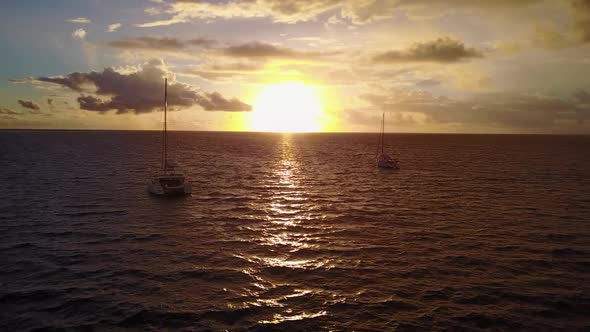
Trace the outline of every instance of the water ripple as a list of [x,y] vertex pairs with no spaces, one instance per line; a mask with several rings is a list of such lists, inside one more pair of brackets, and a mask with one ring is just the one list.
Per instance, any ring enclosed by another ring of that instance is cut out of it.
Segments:
[[590,137],[579,136],[441,135],[390,135],[386,137],[402,158],[402,171],[385,173],[373,166],[375,136],[363,134],[327,134],[171,133],[170,150],[192,179],[194,196],[165,201],[145,194],[145,180],[159,164],[159,134],[150,132],[100,132],[20,131],[0,133],[0,258],[0,330],[240,330],[244,331],[313,330],[586,330],[590,328],[590,228],[586,225],[590,211],[590,156],[584,149],[590,145]]

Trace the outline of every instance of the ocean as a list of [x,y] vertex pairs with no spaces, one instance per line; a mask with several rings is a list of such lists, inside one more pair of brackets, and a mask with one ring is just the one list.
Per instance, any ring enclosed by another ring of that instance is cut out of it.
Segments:
[[0,131],[0,331],[145,331],[247,331],[286,330],[294,331],[567,330],[590,330],[590,136],[386,134],[386,148],[398,155],[401,171],[378,170],[374,163],[378,134],[285,134],[202,132],[170,132],[169,141],[170,155],[184,170],[192,182],[193,196],[171,199],[149,196],[146,187],[149,176],[160,167],[160,133],[123,131]]

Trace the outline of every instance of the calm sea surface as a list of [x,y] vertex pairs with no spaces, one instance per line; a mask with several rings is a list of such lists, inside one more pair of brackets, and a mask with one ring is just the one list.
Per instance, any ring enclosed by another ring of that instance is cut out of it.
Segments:
[[275,134],[174,132],[170,134],[171,155],[192,179],[193,196],[179,199],[152,198],[146,191],[147,178],[160,164],[160,133],[154,132],[0,131],[0,331],[54,330],[239,330],[478,330],[579,330],[590,329],[590,136],[442,135],[386,135],[386,145],[400,156],[402,171],[377,170],[373,163],[377,142],[376,134]]

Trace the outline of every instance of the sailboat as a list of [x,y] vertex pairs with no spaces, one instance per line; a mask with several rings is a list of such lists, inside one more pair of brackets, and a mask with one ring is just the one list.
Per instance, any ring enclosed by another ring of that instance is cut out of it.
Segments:
[[187,195],[191,193],[192,189],[190,183],[181,172],[176,171],[174,166],[168,163],[167,152],[167,78],[165,79],[164,100],[164,117],[163,128],[162,151],[162,168],[160,172],[151,177],[148,183],[148,191],[152,194],[162,196],[170,196]]
[[377,167],[382,168],[399,170],[400,168],[397,160],[392,157],[384,152],[384,144],[385,122],[385,113],[383,112],[381,133],[379,142],[377,159],[376,162]]

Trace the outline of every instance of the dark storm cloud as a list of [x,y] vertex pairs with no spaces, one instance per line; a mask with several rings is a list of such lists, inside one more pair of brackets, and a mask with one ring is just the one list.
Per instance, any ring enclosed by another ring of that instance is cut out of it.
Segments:
[[[76,73],[58,77],[41,77],[36,80],[40,81],[54,83],[82,93],[77,99],[82,110],[103,112],[115,109],[119,113],[146,113],[160,110],[163,105],[163,79],[167,74],[162,67],[161,61],[153,60],[141,67],[138,71],[127,74],[121,73],[111,68],[105,68],[102,72]],[[208,111],[222,111],[231,112],[250,111],[252,107],[234,98],[229,100],[215,92],[211,93],[202,93],[196,90],[189,85],[177,82],[170,82],[168,86],[168,104],[172,109],[176,108],[181,109],[197,105]]]
[[469,48],[465,46],[463,42],[446,37],[444,38],[439,38],[433,41],[417,43],[406,50],[393,50],[379,54],[373,57],[373,61],[379,63],[417,62],[429,62],[450,63],[473,58],[480,58],[484,55],[475,48]]
[[400,91],[389,95],[377,94],[366,94],[361,97],[378,109],[393,112],[422,113],[430,122],[442,124],[451,124],[498,126],[525,129],[550,129],[565,123],[582,123],[590,121],[590,107],[580,102],[578,97],[564,99],[560,98],[534,95],[502,93],[481,94],[465,100],[459,100],[441,96],[434,96],[429,93],[420,91]]
[[163,37],[151,37],[148,36],[144,37],[139,37],[105,42],[101,44],[111,47],[122,49],[137,49],[163,51],[181,51],[191,47],[199,47],[208,48],[214,45],[216,41],[211,39],[201,38],[185,40],[175,38]]
[[18,102],[22,107],[36,111],[40,110],[40,106],[32,101],[23,100],[19,99]]

